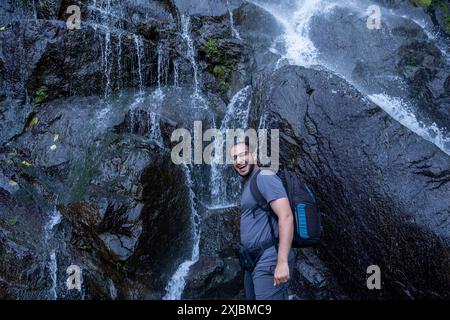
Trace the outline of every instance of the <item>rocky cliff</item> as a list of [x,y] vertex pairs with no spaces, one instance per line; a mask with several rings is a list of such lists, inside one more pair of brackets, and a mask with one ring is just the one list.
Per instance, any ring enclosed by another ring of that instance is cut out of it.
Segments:
[[[0,6],[0,299],[242,299],[242,273],[231,246],[239,240],[239,202],[240,182],[225,165],[175,165],[171,159],[171,133],[178,128],[192,132],[194,121],[202,121],[203,128],[279,128],[281,164],[295,170],[314,187],[319,199],[325,227],[323,243],[316,248],[299,250],[291,288],[293,299],[380,299],[449,298],[450,129],[450,64],[446,23],[448,14],[444,1],[434,1],[427,7],[415,1],[376,1],[381,9],[380,29],[367,28],[369,2],[320,0],[308,1],[188,1],[182,0],[94,1],[3,1]],[[382,273],[382,290],[367,290],[367,266],[378,265]],[[67,269],[72,264],[82,270],[80,291],[66,288]],[[70,29],[66,23],[74,11],[66,12],[70,4],[80,8],[80,29]]]

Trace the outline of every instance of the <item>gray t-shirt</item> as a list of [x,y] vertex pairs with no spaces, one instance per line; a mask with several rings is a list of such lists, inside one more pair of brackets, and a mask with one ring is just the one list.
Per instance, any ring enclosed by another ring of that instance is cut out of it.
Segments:
[[[250,176],[244,185],[241,201],[240,235],[242,244],[247,247],[251,247],[261,242],[271,239],[270,225],[268,223],[267,212],[258,208],[253,213],[252,209],[257,205],[257,201],[252,195],[250,189],[251,180],[255,178],[255,174],[257,170],[253,170]],[[273,201],[282,198],[287,198],[287,194],[280,178],[270,170],[261,170],[261,172],[257,177],[257,183],[259,191],[269,204]],[[265,251],[258,262],[257,267],[266,267],[276,265],[277,259],[277,253],[275,245],[265,250]],[[272,218],[272,222],[274,227],[275,236],[278,237],[278,225],[276,220]],[[293,262],[294,254],[292,248],[289,255],[289,262]]]

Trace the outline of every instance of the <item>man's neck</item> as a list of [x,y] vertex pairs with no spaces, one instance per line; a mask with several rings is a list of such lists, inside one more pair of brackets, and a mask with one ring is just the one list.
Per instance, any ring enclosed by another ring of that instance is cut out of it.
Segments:
[[249,174],[244,177],[244,182],[247,182],[254,173],[259,169],[258,165],[255,164],[255,165],[252,170],[253,171],[249,172]]

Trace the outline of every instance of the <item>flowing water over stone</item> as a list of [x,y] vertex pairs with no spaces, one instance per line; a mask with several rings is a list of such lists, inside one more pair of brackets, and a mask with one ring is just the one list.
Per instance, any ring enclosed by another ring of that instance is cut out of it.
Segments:
[[227,7],[229,15],[230,24],[230,28],[232,32],[233,36],[240,40],[243,40],[240,35],[238,31],[235,26],[234,21],[233,12],[231,8],[230,9],[230,4],[228,0],[227,1]]
[[50,258],[48,265],[50,272],[51,282],[50,295],[50,299],[55,300],[58,298],[57,289],[57,276],[58,272],[57,257],[57,244],[54,238],[54,227],[58,225],[61,221],[62,216],[60,212],[56,208],[50,213],[50,217],[48,222],[45,226],[45,240],[49,248]]
[[137,35],[133,35],[135,45],[137,61],[138,70],[139,82],[139,93],[141,94],[143,90],[144,87],[142,69],[143,49],[143,42],[142,38]]
[[[446,153],[450,155],[450,135],[449,128],[442,128],[431,119],[423,119],[417,120],[415,102],[407,96],[406,88],[398,76],[392,74],[380,75],[378,80],[372,75],[372,79],[365,78],[364,81],[371,82],[370,86],[355,78],[354,66],[365,58],[361,50],[356,51],[342,50],[342,55],[334,50],[329,43],[341,40],[356,43],[347,36],[348,41],[343,39],[341,34],[330,29],[330,33],[336,33],[335,40],[331,37],[328,43],[323,40],[323,26],[332,26],[338,14],[347,14],[349,18],[363,16],[367,9],[369,3],[364,1],[358,2],[352,1],[343,3],[339,1],[323,0],[304,1],[300,0],[283,3],[262,0],[251,2],[273,15],[283,28],[283,34],[274,41],[271,50],[281,56],[277,63],[278,68],[286,61],[291,64],[299,65],[307,67],[315,66],[325,68],[340,75],[360,91],[368,96],[371,101],[377,104],[402,124],[425,139],[433,143]],[[390,37],[390,30],[384,30],[390,26],[383,24],[381,30],[361,29],[361,36],[373,37],[373,41],[379,41],[377,37]],[[382,11],[386,24],[397,18],[397,14],[392,11]],[[379,46],[385,46],[387,50],[392,50],[387,39],[380,42]],[[415,20],[403,15],[405,19]],[[375,35],[371,35],[371,32],[379,32]],[[431,34],[427,30],[424,34]],[[370,48],[369,41],[366,48]],[[342,44],[336,44],[337,47],[342,46]]]
[[200,219],[195,204],[195,195],[192,189],[193,185],[191,177],[191,171],[187,165],[182,165],[185,176],[187,185],[189,192],[191,215],[193,245],[190,259],[184,262],[179,266],[167,285],[166,288],[166,293],[163,298],[166,300],[177,300],[181,298],[186,282],[186,277],[191,266],[198,261],[200,253],[200,249],[199,245],[200,241]]
[[229,164],[226,163],[226,155],[230,151],[226,149],[226,130],[246,130],[248,126],[248,117],[251,99],[251,86],[246,86],[235,94],[227,107],[227,111],[221,123],[220,130],[223,140],[221,141],[215,140],[214,149],[220,151],[212,157],[211,176],[210,182],[211,198],[212,199],[210,209],[236,206],[238,203],[241,182]]
[[[447,245],[436,237],[448,238],[448,183],[450,62],[447,37],[436,29],[436,23],[425,10],[410,5],[408,1],[373,1],[381,5],[381,30],[369,30],[366,25],[368,1],[304,0],[196,1],[92,0],[82,4],[81,30],[66,30],[65,2],[3,2],[0,7],[0,57],[0,164],[0,259],[9,263],[0,263],[0,297],[11,299],[125,299],[242,298],[242,280],[239,266],[232,252],[232,244],[238,241],[240,179],[226,163],[174,165],[169,152],[176,142],[169,140],[174,129],[185,128],[192,134],[194,121],[202,121],[203,129],[218,128],[224,136],[226,129],[279,128],[282,134],[281,160],[294,166],[306,181],[315,183],[323,210],[326,234],[323,247],[302,252],[293,276],[295,297],[302,299],[448,297],[445,279]],[[367,265],[379,263],[384,273],[386,288],[379,296],[360,287]],[[64,292],[64,268],[73,263],[81,266],[84,284],[82,292]],[[57,209],[48,210],[44,204],[57,195]],[[216,144],[223,151],[215,154],[225,160],[228,150]],[[419,253],[424,259],[412,260]]]
[[193,82],[194,92],[194,96],[198,96],[199,94],[198,68],[195,56],[195,48],[190,34],[191,32],[191,24],[189,15],[183,14],[181,16],[181,35],[187,47],[187,56],[191,64],[193,72],[193,76],[194,80]]

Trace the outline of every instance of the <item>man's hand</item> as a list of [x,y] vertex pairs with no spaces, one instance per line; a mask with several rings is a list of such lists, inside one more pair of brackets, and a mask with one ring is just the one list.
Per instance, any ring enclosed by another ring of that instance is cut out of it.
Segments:
[[277,263],[274,273],[274,286],[278,286],[280,284],[287,282],[289,278],[289,267],[287,262],[283,262],[281,263]]

